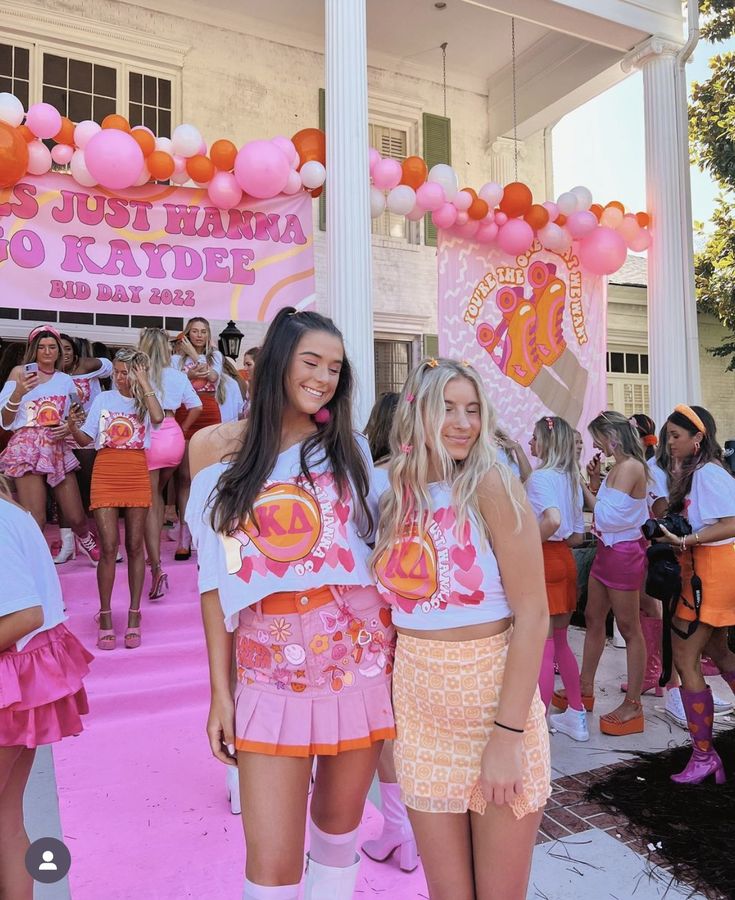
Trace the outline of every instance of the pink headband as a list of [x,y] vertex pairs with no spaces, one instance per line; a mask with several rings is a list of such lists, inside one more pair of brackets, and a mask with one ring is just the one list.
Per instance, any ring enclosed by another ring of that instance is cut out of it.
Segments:
[[29,344],[39,333],[45,332],[49,332],[60,341],[61,340],[61,336],[58,330],[51,325],[47,324],[35,327],[29,334],[27,339]]

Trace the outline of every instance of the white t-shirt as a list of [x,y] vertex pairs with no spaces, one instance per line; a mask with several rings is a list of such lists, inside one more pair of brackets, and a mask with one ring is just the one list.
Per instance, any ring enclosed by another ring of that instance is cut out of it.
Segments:
[[585,530],[583,511],[583,496],[581,486],[576,484],[573,498],[570,488],[570,477],[557,469],[543,468],[534,471],[527,480],[525,486],[530,504],[539,521],[547,509],[555,508],[559,510],[561,521],[559,527],[548,540],[558,542],[566,539],[575,533],[583,534]]
[[101,365],[94,372],[83,374],[77,374],[71,376],[77,389],[84,412],[88,412],[94,399],[102,392],[102,387],[99,380],[111,377],[113,370],[113,364],[108,358],[97,358],[97,362]]
[[41,627],[21,638],[16,644],[16,649],[20,651],[36,634],[49,630],[65,620],[61,586],[48,546],[36,522],[28,512],[0,496],[0,568],[2,572],[3,586],[0,596],[0,616],[39,606],[43,609],[44,621]]
[[607,486],[607,481],[603,481],[599,490],[593,513],[594,518],[593,529],[603,543],[609,547],[619,543],[642,539],[641,527],[648,518],[648,498],[634,498],[619,489]]
[[235,379],[225,374],[221,376],[224,380],[225,390],[225,397],[224,402],[219,404],[222,423],[237,421],[243,418],[244,407],[245,405],[239,385]]
[[[211,382],[205,379],[196,379],[190,382],[197,393],[212,393],[216,391],[218,380],[221,376],[223,371],[223,356],[219,351],[215,350],[212,354],[212,359],[209,367],[217,374],[218,378],[215,382]],[[177,355],[172,358],[172,364],[185,373],[189,369],[201,363],[207,363],[207,359],[205,355],[201,355],[196,363],[188,356]]]
[[[720,519],[735,516],[735,479],[720,465],[711,462],[694,471],[691,490],[685,501],[685,513],[695,533]],[[722,545],[735,543],[734,537],[715,542],[707,542],[708,545]]]
[[[57,370],[50,379],[27,392],[22,399],[14,420],[6,429],[14,431],[24,427],[49,427],[62,424],[68,415],[71,399],[76,401],[79,396],[72,377]],[[7,381],[0,394],[0,410],[11,396],[16,386],[16,381]]]
[[652,480],[647,484],[647,494],[649,509],[651,512],[655,502],[659,499],[668,499],[669,490],[667,480],[667,474],[659,465],[655,457],[651,457],[647,462]]
[[156,391],[156,395],[163,410],[177,411],[182,405],[189,409],[201,407],[202,403],[187,376],[182,372],[171,365],[162,369],[161,374],[161,389]]
[[148,415],[142,421],[137,412],[134,399],[125,397],[116,390],[101,392],[93,402],[81,431],[94,439],[95,449],[110,448],[119,450],[144,449],[150,446],[150,419]]

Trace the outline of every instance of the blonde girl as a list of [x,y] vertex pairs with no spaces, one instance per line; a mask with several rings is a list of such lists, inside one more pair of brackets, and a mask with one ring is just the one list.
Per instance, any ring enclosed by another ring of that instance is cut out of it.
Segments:
[[410,375],[400,397],[391,436],[390,488],[380,499],[380,527],[373,558],[379,590],[390,604],[398,635],[393,690],[397,735],[394,751],[398,780],[418,844],[432,900],[486,900],[491,897],[524,898],[537,829],[550,788],[548,734],[536,681],[549,622],[538,526],[519,482],[497,460],[493,416],[476,370],[447,359],[423,361]]

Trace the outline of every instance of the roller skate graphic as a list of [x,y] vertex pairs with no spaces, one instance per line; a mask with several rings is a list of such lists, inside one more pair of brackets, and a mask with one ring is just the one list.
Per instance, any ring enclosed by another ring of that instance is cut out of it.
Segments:
[[536,347],[544,366],[553,366],[568,347],[563,332],[563,319],[566,297],[566,286],[562,280],[555,276],[557,266],[537,261],[530,265],[527,276],[528,282],[533,290],[533,302],[535,306],[537,318],[536,335]]
[[524,298],[522,288],[502,287],[496,295],[496,303],[504,317],[496,328],[486,323],[481,323],[477,330],[477,340],[504,374],[523,387],[529,387],[543,366],[536,345],[537,314],[533,304]]

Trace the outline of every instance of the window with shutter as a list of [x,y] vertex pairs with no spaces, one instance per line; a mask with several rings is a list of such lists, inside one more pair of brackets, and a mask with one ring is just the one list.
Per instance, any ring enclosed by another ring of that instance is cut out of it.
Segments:
[[636,377],[608,376],[607,391],[609,408],[614,409],[629,417],[635,413],[641,413],[650,414],[650,394],[648,378],[646,376]]
[[0,43],[0,93],[10,93],[16,95],[26,110],[30,104],[30,48],[6,43]]
[[[423,118],[423,157],[429,170],[435,165],[441,163],[451,164],[451,119],[441,116],[424,113]],[[437,230],[431,221],[431,215],[427,214],[425,218],[425,244],[436,247],[437,241]]]
[[[369,140],[370,146],[376,148],[382,157],[395,159],[402,162],[408,154],[408,131],[392,127],[370,123],[369,128]],[[412,223],[403,216],[396,215],[386,210],[381,216],[372,220],[372,233],[377,236],[411,240],[411,227]]]
[[389,391],[400,392],[412,367],[413,344],[411,340],[389,340],[375,339],[374,344],[374,355],[376,396]]
[[422,354],[424,358],[435,358],[439,356],[439,349],[438,336],[431,334],[424,334],[422,341]]

